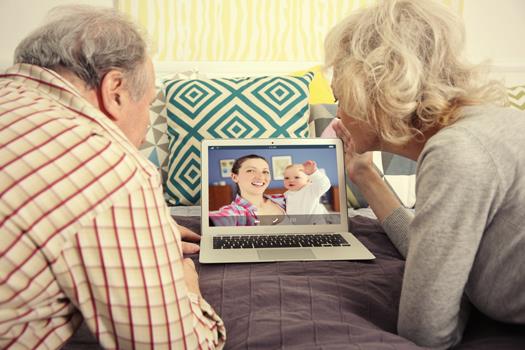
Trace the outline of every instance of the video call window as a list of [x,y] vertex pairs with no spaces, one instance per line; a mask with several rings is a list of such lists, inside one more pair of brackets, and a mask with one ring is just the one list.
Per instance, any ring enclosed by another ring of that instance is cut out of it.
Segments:
[[336,150],[334,145],[273,146],[213,146],[209,148],[208,180],[208,198],[210,226],[298,225],[336,224],[340,222],[339,203],[339,183],[336,160]]

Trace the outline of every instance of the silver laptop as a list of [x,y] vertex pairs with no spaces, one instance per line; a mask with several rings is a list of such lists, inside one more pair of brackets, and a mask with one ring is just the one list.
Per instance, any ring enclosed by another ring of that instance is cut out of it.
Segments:
[[[200,263],[229,263],[320,260],[368,260],[376,258],[348,229],[343,149],[342,141],[334,139],[223,139],[219,140],[203,140],[201,149],[202,165],[202,183],[201,200],[202,216],[200,254]],[[288,165],[293,164],[313,164],[307,161],[314,161],[317,169],[316,175],[310,175],[300,190],[289,182],[294,177]],[[320,191],[298,193],[319,183],[324,181]],[[241,164],[237,175],[232,175],[232,167]],[[264,203],[258,207],[251,202]]]

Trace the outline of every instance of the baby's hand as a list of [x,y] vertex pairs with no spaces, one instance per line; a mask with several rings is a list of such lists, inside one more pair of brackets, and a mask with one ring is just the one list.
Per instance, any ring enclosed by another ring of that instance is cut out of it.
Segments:
[[315,161],[311,160],[308,160],[303,163],[303,166],[305,174],[310,175],[314,173],[317,169],[317,166]]

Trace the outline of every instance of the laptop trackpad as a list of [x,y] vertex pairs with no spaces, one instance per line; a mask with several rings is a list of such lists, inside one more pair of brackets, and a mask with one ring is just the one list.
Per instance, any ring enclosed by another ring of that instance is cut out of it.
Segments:
[[258,255],[261,260],[292,260],[315,259],[316,257],[311,249],[292,249],[279,248],[275,249],[263,249],[257,250]]

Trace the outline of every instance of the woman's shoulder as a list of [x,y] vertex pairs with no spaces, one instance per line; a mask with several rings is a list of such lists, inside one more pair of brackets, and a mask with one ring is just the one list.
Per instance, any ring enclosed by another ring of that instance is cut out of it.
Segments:
[[286,195],[284,194],[271,194],[269,195],[265,195],[265,197],[274,203],[278,205],[281,209],[286,210]]
[[284,193],[282,194],[265,194],[264,197],[270,200],[275,203],[276,203],[282,207],[286,206],[285,205],[286,198],[286,194]]
[[499,139],[505,136],[508,132],[520,127],[525,126],[525,112],[513,108],[491,105],[479,105],[475,106],[467,106],[462,109],[462,117],[450,125],[442,129],[437,135],[452,138],[460,138],[464,135],[469,135],[487,140]]
[[512,152],[513,148],[522,149],[525,145],[525,140],[522,136],[522,131],[525,127],[525,114],[511,108],[492,106],[472,106],[464,108],[464,116],[452,124],[440,130],[428,140],[419,159],[420,163],[427,158],[438,159],[448,166],[459,165],[471,162],[487,161],[491,159],[495,163],[501,158],[505,158],[505,153]]

